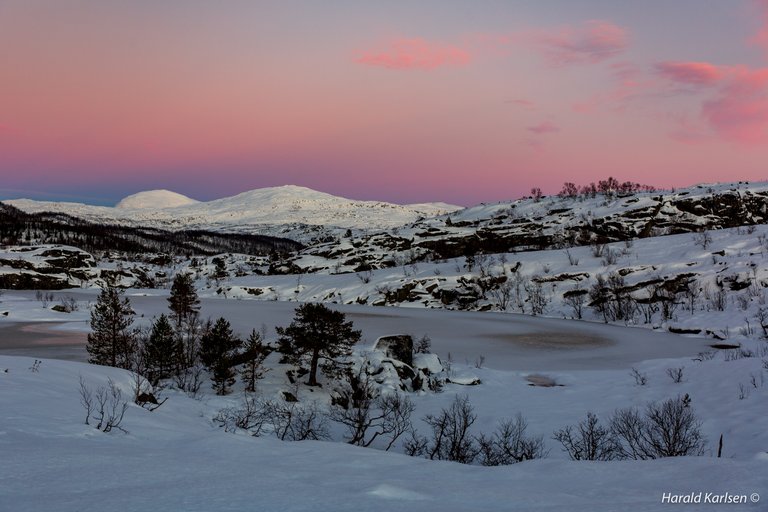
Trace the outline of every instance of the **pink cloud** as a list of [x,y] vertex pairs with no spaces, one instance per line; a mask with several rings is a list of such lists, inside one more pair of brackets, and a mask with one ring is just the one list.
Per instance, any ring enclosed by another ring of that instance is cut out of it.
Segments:
[[408,39],[398,39],[391,42],[385,51],[365,51],[355,61],[362,64],[393,69],[418,69],[429,70],[444,66],[464,66],[470,62],[471,56],[469,52],[454,45],[430,42],[420,38],[412,38]]
[[768,56],[768,0],[755,0],[760,14],[761,23],[761,27],[756,35],[753,37],[752,42],[756,45],[762,47]]
[[595,21],[586,22],[582,27],[567,27],[554,32],[534,34],[533,40],[543,49],[546,56],[556,65],[598,63],[613,57],[621,53],[628,47],[629,41],[628,31],[624,28],[607,21]]
[[549,121],[545,121],[536,125],[527,127],[527,130],[533,133],[540,135],[551,133],[555,133],[560,131],[559,127],[553,123]]
[[702,115],[708,121],[715,131],[727,140],[749,144],[762,144],[768,142],[768,68],[754,69],[744,66],[730,68],[726,84],[720,89],[715,97],[702,103]]
[[724,74],[721,68],[715,65],[705,62],[662,62],[655,65],[656,71],[665,78],[675,82],[687,85],[700,86],[705,86],[714,84],[721,80]]
[[[747,144],[760,144],[768,142],[768,68],[754,68],[747,66],[720,66],[706,62],[664,62],[656,65],[657,71],[668,80],[680,84],[705,87],[714,92],[701,102],[701,116],[715,134],[726,140]],[[685,139],[681,134],[697,133],[695,138],[699,138],[700,133],[687,127],[676,132],[678,140]]]

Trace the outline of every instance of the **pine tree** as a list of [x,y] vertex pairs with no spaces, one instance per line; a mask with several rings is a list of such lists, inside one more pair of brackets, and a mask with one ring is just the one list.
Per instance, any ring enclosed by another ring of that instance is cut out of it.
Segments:
[[170,377],[177,368],[178,363],[181,358],[181,348],[180,340],[173,328],[166,315],[163,314],[153,322],[145,348],[146,365],[149,378],[155,386],[159,380]]
[[213,388],[221,395],[228,394],[230,386],[234,384],[235,373],[232,367],[232,359],[237,349],[241,347],[243,341],[235,336],[228,321],[223,318],[219,318],[214,325],[208,323],[201,338],[200,359],[212,374]]
[[327,376],[333,378],[339,376],[340,370],[335,358],[351,354],[352,346],[361,338],[361,331],[353,329],[352,321],[345,321],[345,315],[341,312],[332,310],[321,304],[307,303],[296,309],[294,319],[289,327],[276,327],[279,337],[279,351],[284,354],[295,364],[301,364],[308,356],[310,365],[310,369],[308,385],[317,387],[317,371],[321,356],[324,360],[321,370]]
[[187,322],[200,310],[200,302],[194,286],[192,275],[188,273],[180,273],[175,275],[168,301],[173,318],[179,327],[183,322]]
[[92,330],[88,335],[87,348],[90,363],[125,368],[129,368],[131,363],[131,355],[135,349],[134,336],[129,328],[133,322],[134,314],[128,298],[124,296],[124,292],[109,283],[101,292],[91,312],[90,326]]
[[245,391],[255,392],[256,388],[256,381],[262,378],[265,372],[262,366],[263,362],[269,354],[269,348],[263,344],[263,335],[254,329],[244,344],[244,356],[247,358],[240,373],[242,381],[245,385]]

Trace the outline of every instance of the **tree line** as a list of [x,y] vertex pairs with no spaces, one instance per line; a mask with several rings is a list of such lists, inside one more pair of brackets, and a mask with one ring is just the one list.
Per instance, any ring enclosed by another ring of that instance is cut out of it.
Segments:
[[[169,312],[153,319],[149,327],[142,329],[133,328],[135,313],[123,290],[109,283],[102,290],[92,310],[87,345],[90,363],[124,368],[146,377],[152,386],[171,378],[180,389],[196,394],[201,386],[204,372],[208,373],[217,394],[228,394],[239,373],[247,391],[254,391],[257,382],[264,374],[263,361],[274,349],[265,343],[266,331],[253,329],[245,340],[235,334],[229,321],[223,317],[201,321],[199,312],[200,304],[191,274],[179,273],[174,279],[168,300]],[[295,317],[289,326],[276,328],[279,336],[277,350],[283,354],[283,361],[298,365],[309,365],[307,386],[319,386],[318,371],[332,379],[338,378],[345,370],[339,359],[350,354],[353,346],[360,338],[361,334],[344,315],[321,304],[308,303],[297,308]]]

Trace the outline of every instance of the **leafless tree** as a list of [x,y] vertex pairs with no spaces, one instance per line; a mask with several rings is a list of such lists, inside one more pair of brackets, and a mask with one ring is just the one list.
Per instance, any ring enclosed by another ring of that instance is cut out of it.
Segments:
[[531,310],[531,314],[534,316],[540,315],[544,313],[548,302],[548,298],[543,286],[536,278],[538,276],[534,276],[532,280],[526,283],[524,286],[527,296],[527,302],[529,303]]
[[468,464],[474,461],[480,451],[470,430],[477,418],[467,396],[457,396],[448,409],[443,409],[439,415],[427,415],[423,420],[431,428],[431,437],[427,438],[421,437],[412,430],[412,437],[405,444],[406,453],[413,455],[422,455],[435,460],[448,460]]
[[590,412],[584,420],[580,421],[576,427],[568,426],[555,432],[553,439],[561,443],[564,451],[568,454],[571,460],[597,460],[601,461],[612,460],[617,457],[617,441],[615,436],[609,428],[601,425],[596,415]]
[[79,384],[80,402],[84,409],[86,413],[85,420],[85,425],[90,425],[90,418],[93,411],[94,404],[93,399],[93,392],[88,386],[83,376],[80,374],[79,380]]
[[587,303],[588,291],[581,288],[578,284],[574,289],[567,291],[563,294],[563,303],[570,307],[573,312],[573,316],[577,319],[583,319],[583,306]]

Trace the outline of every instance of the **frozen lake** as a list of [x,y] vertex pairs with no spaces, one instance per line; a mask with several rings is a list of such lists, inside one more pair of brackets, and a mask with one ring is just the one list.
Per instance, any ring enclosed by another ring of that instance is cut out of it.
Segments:
[[[503,370],[575,370],[628,368],[642,360],[693,356],[708,348],[709,341],[701,338],[689,338],[668,333],[579,321],[534,317],[526,315],[362,306],[334,306],[343,311],[363,333],[361,344],[371,346],[379,336],[404,333],[419,337],[425,334],[430,335],[434,352],[445,358],[450,354],[456,363],[472,362],[484,355],[486,367]],[[87,355],[84,349],[87,327],[81,311],[79,322],[18,322],[0,320],[0,354],[86,361]],[[251,329],[267,325],[269,339],[275,339],[274,326],[289,325],[298,303],[248,300],[202,299],[202,317],[226,317],[240,335],[247,336]],[[167,311],[166,292],[150,291],[145,292],[129,291],[132,306],[145,323],[153,316]],[[67,291],[81,301],[94,301],[97,291]],[[61,314],[62,321],[68,315]]]

